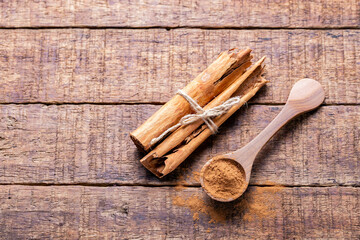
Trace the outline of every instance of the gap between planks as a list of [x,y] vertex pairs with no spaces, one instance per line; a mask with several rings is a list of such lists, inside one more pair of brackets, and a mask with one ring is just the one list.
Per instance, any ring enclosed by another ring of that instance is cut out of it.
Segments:
[[[130,102],[124,101],[126,102],[0,102],[0,105],[47,105],[45,106],[52,105],[163,105],[167,102],[138,102],[128,101]],[[360,105],[360,103],[324,103],[319,106],[356,106]],[[247,105],[252,106],[260,105],[267,106],[281,106],[286,104],[284,103],[273,103],[269,102],[271,103],[247,103]]]
[[218,27],[214,26],[178,26],[174,27],[168,26],[147,26],[137,27],[125,26],[121,27],[111,26],[44,26],[22,27],[8,27],[0,26],[0,30],[22,30],[20,29],[28,30],[32,30],[55,29],[96,29],[103,30],[110,29],[141,30],[164,29],[169,31],[175,29],[190,29],[213,30],[316,30],[320,31],[337,30],[353,30],[360,29],[360,25],[358,26],[324,27],[259,27],[245,26],[241,27],[229,26]]
[[[88,183],[84,182],[84,183],[78,182],[80,183],[0,183],[0,187],[3,186],[42,186],[46,187],[59,186],[72,186],[95,187],[123,187],[127,186],[134,187],[153,187],[157,188],[166,187],[175,187],[180,185],[180,184],[142,184],[120,183]],[[360,185],[356,184],[324,184],[320,185],[314,184],[305,185],[307,184],[289,185],[283,184],[279,185],[273,184],[249,184],[249,187],[279,187],[279,186],[287,188],[325,188],[334,187],[355,188],[359,188]],[[199,184],[181,184],[182,187],[191,188],[199,188],[202,186]]]

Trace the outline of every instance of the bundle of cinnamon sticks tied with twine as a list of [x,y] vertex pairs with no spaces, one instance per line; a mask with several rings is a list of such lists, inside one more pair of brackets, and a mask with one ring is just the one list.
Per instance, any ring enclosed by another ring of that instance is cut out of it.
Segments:
[[148,119],[139,127],[130,134],[131,139],[139,149],[148,154],[140,160],[145,167],[158,177],[161,178],[173,171],[202,143],[211,135],[217,132],[217,128],[221,125],[233,114],[256,94],[261,87],[265,85],[268,81],[262,77],[264,70],[264,56],[251,67],[251,49],[240,50],[236,48],[221,53],[215,61],[211,64],[183,89],[179,92]]

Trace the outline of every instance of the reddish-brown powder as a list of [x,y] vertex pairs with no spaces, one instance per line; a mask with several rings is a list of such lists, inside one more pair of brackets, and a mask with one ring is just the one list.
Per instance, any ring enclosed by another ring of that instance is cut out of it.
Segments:
[[248,221],[252,221],[256,219],[260,219],[274,217],[276,214],[276,204],[280,202],[280,197],[278,193],[284,186],[277,186],[273,187],[257,187],[249,192],[250,196],[242,199],[235,205],[244,209],[243,219]]
[[180,191],[184,189],[185,189],[187,188],[183,185],[179,184],[180,185],[176,185],[175,188],[176,191]]
[[203,198],[200,194],[194,194],[189,197],[174,196],[172,199],[172,203],[177,206],[185,207],[189,208],[193,215],[193,220],[196,221],[200,219],[201,214],[206,215],[210,217],[209,223],[217,223],[215,222],[225,223],[227,219],[239,215],[244,221],[255,221],[256,219],[260,219],[274,217],[276,214],[276,210],[279,206],[281,196],[278,192],[284,187],[280,186],[272,186],[270,187],[254,187],[249,189],[237,202],[229,203],[222,203],[211,201],[207,198]]
[[205,169],[203,177],[203,181],[205,190],[212,196],[218,199],[222,199],[226,200],[229,199],[233,199],[239,196],[244,190],[246,186],[245,179],[245,175],[241,167],[235,161],[227,159],[219,159],[211,162],[209,166]]
[[185,181],[183,176],[180,176],[178,180],[176,187],[175,185],[175,189],[176,191],[180,191],[187,188],[184,186],[188,183]]
[[192,179],[196,182],[200,182],[200,172],[194,171],[192,173]]
[[221,211],[219,211],[215,208],[204,201],[201,197],[194,195],[191,196],[187,198],[185,198],[178,196],[173,197],[172,200],[173,204],[178,206],[187,207],[190,209],[193,215],[193,219],[194,221],[199,220],[199,213],[202,213],[210,216],[211,220],[209,221],[210,223],[215,222],[224,222],[226,219],[226,215]]

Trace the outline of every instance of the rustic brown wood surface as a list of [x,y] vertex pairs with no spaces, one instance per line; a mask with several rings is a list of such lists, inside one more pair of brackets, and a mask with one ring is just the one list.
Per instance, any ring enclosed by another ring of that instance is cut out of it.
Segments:
[[16,1],[2,1],[0,5],[1,10],[0,25],[4,27],[62,27],[66,26],[91,27],[181,27],[187,26],[194,27],[214,27],[218,28],[231,27],[314,27],[358,27],[360,23],[359,16],[360,7],[357,0],[334,0],[328,1],[296,0],[281,0],[254,1],[218,0],[209,2],[205,0],[183,1],[172,0],[168,1],[139,0],[131,1],[121,1],[109,0],[105,1],[91,0],[72,1],[62,0],[52,1],[18,0]]
[[217,30],[177,29],[169,31],[162,29],[132,30],[104,29],[62,29],[30,30],[0,30],[0,102],[9,103],[13,102],[22,103],[26,102],[109,103],[139,102],[158,103],[165,103],[180,89],[193,79],[212,62],[221,51],[236,46],[243,48],[247,46],[254,49],[253,53],[256,61],[263,56],[268,56],[266,63],[269,71],[266,77],[271,81],[264,90],[265,94],[255,101],[259,103],[284,103],[293,83],[302,78],[309,77],[320,81],[326,92],[326,103],[356,103],[360,103],[358,77],[360,69],[358,64],[360,53],[359,46],[360,30]]
[[[360,71],[359,67],[360,45],[360,5],[358,0],[305,1],[297,0],[240,1],[224,0],[163,1],[144,0],[128,1],[106,0],[50,1],[0,1],[0,239],[274,239],[327,238],[360,239]],[[130,140],[129,133],[135,129],[213,61],[220,52],[233,47],[253,49],[254,61],[266,54],[267,78],[270,82],[253,99],[221,127],[219,134],[211,137],[174,172],[160,181],[138,162],[142,156]],[[291,122],[275,136],[261,152],[255,162],[249,189],[240,201],[250,201],[241,208],[230,205],[216,204],[204,195],[199,185],[199,172],[204,163],[213,156],[238,149],[259,133],[281,110],[294,83],[305,76],[318,80],[325,89],[326,101],[319,109],[306,114]],[[173,200],[177,196],[188,202],[190,196],[205,200],[211,207],[197,216],[190,206],[180,206]],[[226,214],[226,222],[212,222],[211,214]],[[250,203],[257,200],[262,204]]]
[[[210,158],[218,154],[236,150],[247,143],[263,129],[280,111],[283,106],[252,105],[245,107],[228,120],[220,130],[219,134],[206,141],[197,152],[190,156],[180,168],[163,180],[159,180],[145,169],[139,162],[142,155],[129,138],[129,132],[150,116],[160,106],[143,105],[52,105],[33,104],[29,105],[0,105],[1,120],[0,125],[0,135],[1,183],[15,183],[24,184],[28,183],[65,184],[85,183],[98,184],[153,184],[157,185],[170,184],[174,185],[181,182],[191,185],[198,185],[193,172],[199,172],[203,164]],[[360,170],[359,166],[360,144],[358,144],[360,137],[359,125],[360,113],[360,106],[324,106],[314,112],[308,113],[292,121],[273,138],[263,150],[255,162],[251,180],[251,184],[265,184],[267,180],[277,184],[294,185],[360,185]]]
[[[301,238],[352,238],[356,239],[360,236],[359,224],[360,214],[359,201],[360,195],[359,188],[349,187],[301,187],[287,188],[276,193],[276,198],[264,200],[264,206],[275,209],[267,218],[263,218],[257,214],[257,208],[231,210],[234,203],[226,204],[210,202],[212,209],[222,208],[222,215],[227,216],[227,220],[219,223],[208,223],[212,219],[204,214],[200,213],[198,222],[193,221],[192,214],[188,209],[173,204],[172,199],[177,196],[183,198],[195,195],[208,200],[202,193],[199,188],[189,188],[177,191],[173,188],[165,187],[150,188],[146,187],[95,187],[73,186],[3,186],[0,190],[0,228],[3,239],[23,239],[29,236],[36,239],[93,239],[97,237],[104,239],[120,238],[129,239],[205,239],[274,238],[278,239]],[[274,195],[271,187],[251,187],[243,198],[269,197]]]

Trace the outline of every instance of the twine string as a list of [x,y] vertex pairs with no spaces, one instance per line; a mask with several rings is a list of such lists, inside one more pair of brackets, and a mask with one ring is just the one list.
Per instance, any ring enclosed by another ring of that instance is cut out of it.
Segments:
[[161,140],[171,132],[175,131],[178,127],[188,125],[197,121],[200,119],[204,121],[204,122],[212,132],[213,134],[217,134],[218,129],[217,125],[213,122],[211,118],[216,117],[222,115],[228,111],[232,107],[240,102],[240,97],[234,97],[229,99],[222,104],[218,106],[212,108],[208,110],[204,110],[199,104],[186,93],[182,90],[178,90],[177,94],[178,94],[188,101],[191,107],[195,112],[195,114],[190,114],[186,115],[180,119],[179,123],[176,124],[165,131],[158,137],[154,138],[150,141],[150,145],[152,146]]

